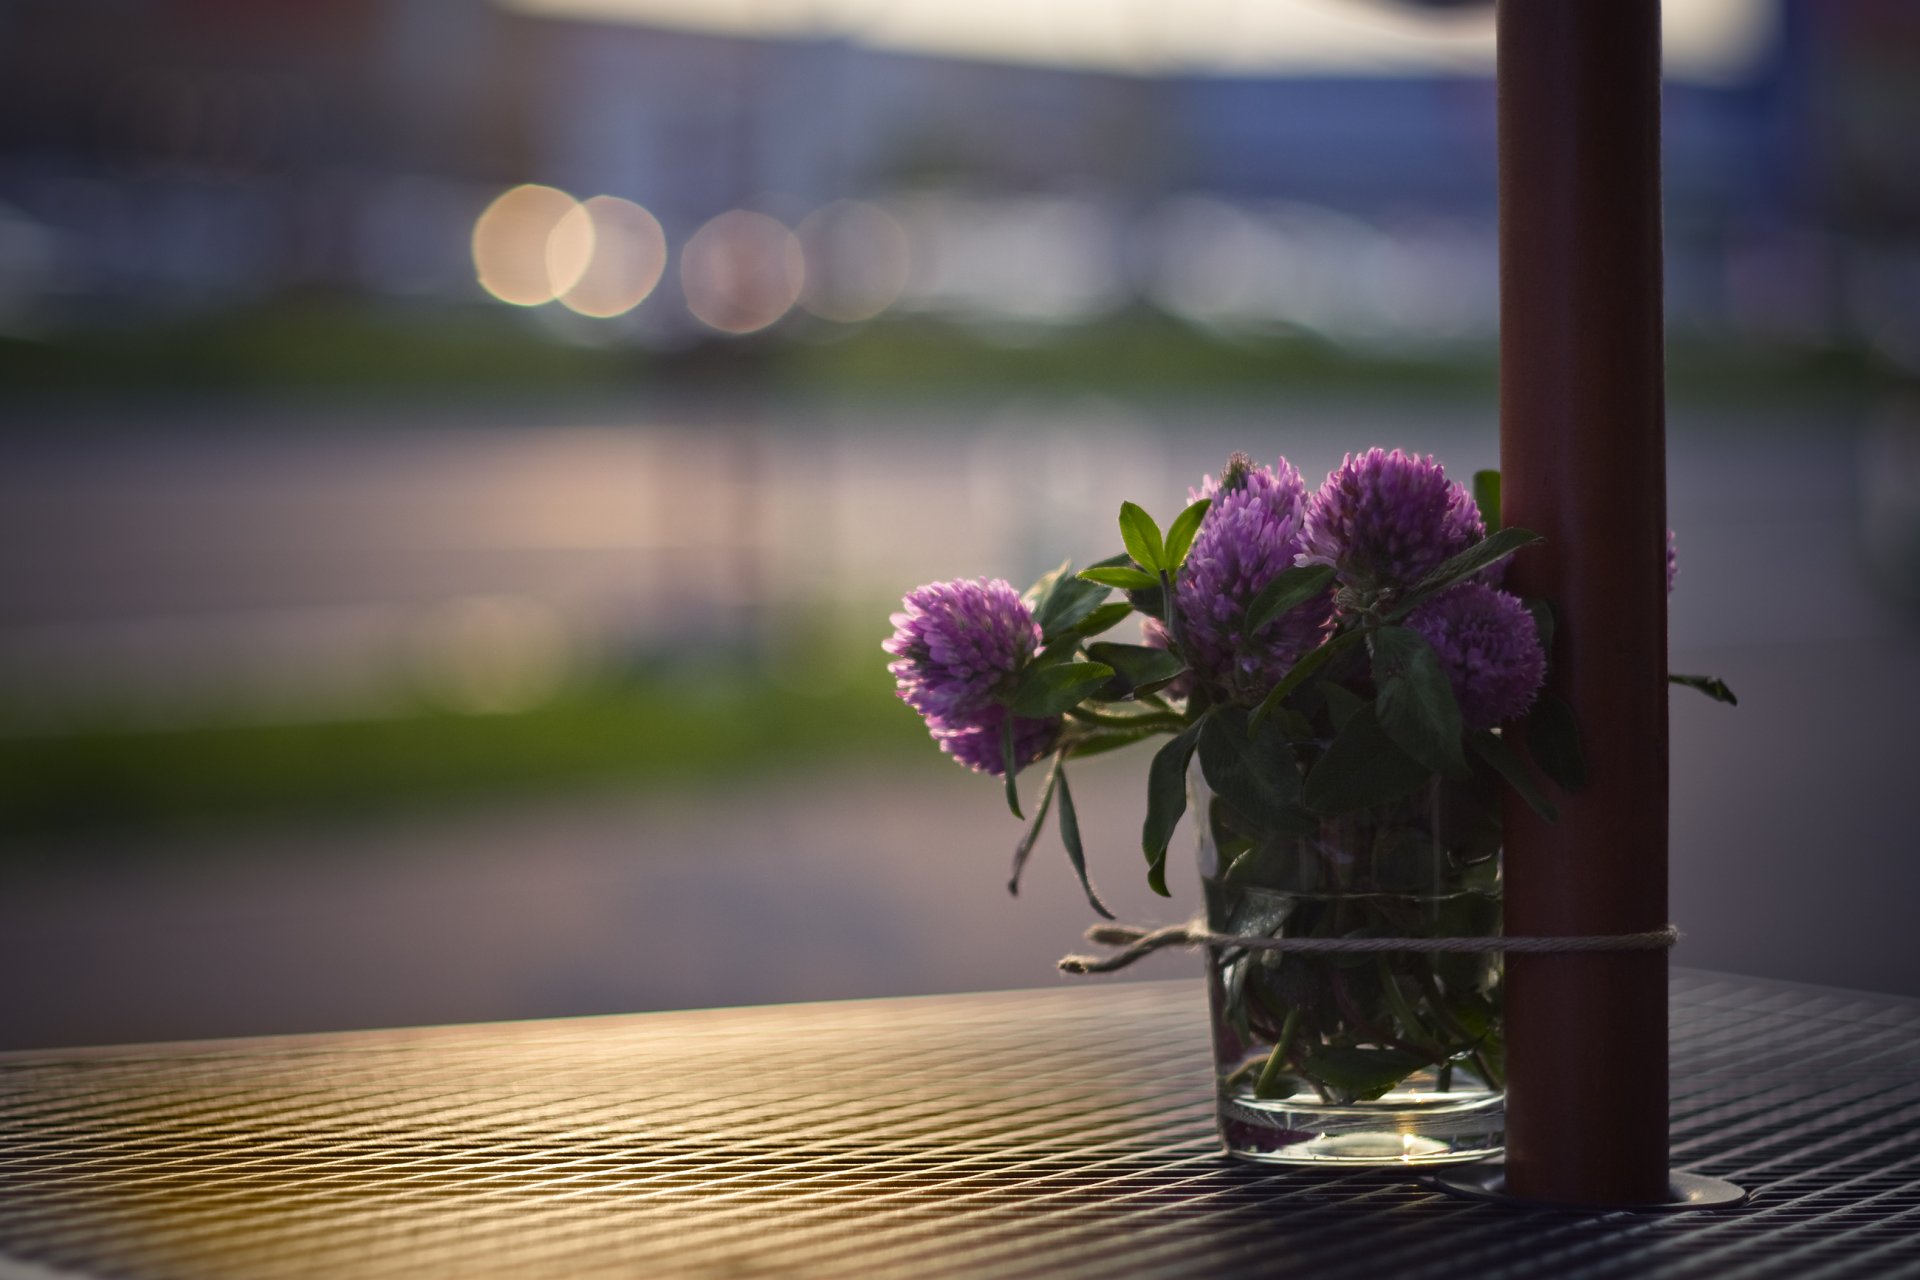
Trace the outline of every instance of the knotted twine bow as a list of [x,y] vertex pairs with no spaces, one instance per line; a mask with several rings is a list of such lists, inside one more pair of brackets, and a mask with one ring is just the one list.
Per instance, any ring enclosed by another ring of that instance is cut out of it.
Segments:
[[1415,952],[1474,952],[1491,951],[1537,953],[1600,952],[1670,949],[1677,942],[1680,933],[1672,924],[1656,930],[1633,933],[1563,936],[1401,937],[1279,937],[1216,933],[1197,918],[1182,924],[1149,929],[1136,926],[1107,924],[1090,927],[1083,936],[1096,945],[1123,948],[1110,956],[1067,955],[1057,963],[1062,971],[1075,974],[1102,973],[1122,969],[1151,953],[1166,948],[1192,949],[1204,946],[1237,947],[1252,951],[1333,954]]

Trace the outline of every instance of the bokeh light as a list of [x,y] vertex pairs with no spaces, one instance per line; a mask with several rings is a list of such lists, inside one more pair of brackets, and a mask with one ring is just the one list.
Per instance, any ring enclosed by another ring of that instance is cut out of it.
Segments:
[[554,230],[548,246],[549,263],[558,284],[563,266],[570,265],[571,246],[584,238],[591,251],[570,286],[560,292],[560,303],[578,314],[594,318],[613,318],[634,309],[652,293],[665,271],[668,245],[660,223],[647,209],[629,200],[598,194],[568,213]]
[[909,240],[900,223],[881,207],[857,201],[838,200],[807,216],[797,229],[808,269],[799,305],[817,317],[845,323],[863,322],[881,314],[899,298],[907,283],[911,262]]
[[688,308],[697,319],[716,330],[733,334],[747,334],[770,326],[787,313],[799,298],[806,278],[805,259],[799,238],[779,221],[766,215],[744,210],[734,210],[720,214],[701,227],[685,245],[681,254],[681,281]]
[[544,250],[548,286],[555,297],[563,297],[578,285],[597,256],[597,220],[584,206],[576,203],[564,213],[548,234]]
[[565,192],[539,184],[523,184],[506,191],[492,202],[475,222],[472,240],[473,260],[479,282],[493,297],[512,305],[535,306],[550,302],[577,282],[592,254],[593,225],[590,217],[581,219],[562,234],[562,225],[581,206]]
[[1127,299],[1122,214],[1113,202],[1084,197],[932,191],[899,198],[890,204],[903,224],[913,255],[910,289],[902,304],[987,324],[986,331],[1017,342],[1029,339],[1035,326],[1086,322],[1121,307]]

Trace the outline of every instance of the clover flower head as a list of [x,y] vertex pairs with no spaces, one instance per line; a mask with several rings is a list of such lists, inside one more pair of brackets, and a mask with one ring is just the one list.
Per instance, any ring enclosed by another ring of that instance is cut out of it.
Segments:
[[[903,599],[903,610],[890,616],[896,631],[881,646],[896,659],[887,669],[896,677],[898,695],[921,714],[942,750],[974,770],[998,775],[1004,772],[1001,732],[1008,711],[995,697],[1008,689],[1041,644],[1041,631],[1027,605],[1006,580],[980,580],[930,583],[917,588]],[[1015,719],[1016,762],[1021,767],[1044,754],[1058,737],[1061,720]]]
[[[996,776],[1004,775],[1002,726],[1009,711],[999,703],[989,703],[965,726],[935,728],[932,735],[942,751],[972,770]],[[1045,756],[1057,742],[1063,722],[1059,717],[1043,720],[1015,717],[1015,751],[1016,771]]]
[[930,583],[917,588],[903,599],[903,610],[889,617],[896,630],[882,648],[897,659],[887,669],[896,677],[898,695],[929,720],[955,729],[966,727],[1014,677],[1040,646],[1041,632],[1029,608],[1007,581],[981,579]]
[[1277,575],[1292,567],[1303,546],[1305,487],[1297,471],[1283,457],[1272,469],[1255,464],[1243,454],[1234,454],[1218,481],[1207,476],[1192,497],[1212,499],[1174,588],[1174,604],[1188,660],[1198,673],[1233,697],[1246,701],[1262,695],[1304,654],[1324,640],[1332,618],[1331,595],[1302,604],[1263,627],[1257,635],[1245,635],[1245,613],[1254,599]]
[[1448,480],[1443,467],[1431,458],[1375,448],[1361,455],[1347,455],[1312,498],[1305,517],[1305,544],[1299,563],[1332,565],[1344,583],[1366,590],[1408,588],[1441,563],[1485,537],[1485,526],[1472,496],[1462,485]]
[[1405,624],[1425,638],[1440,658],[1458,703],[1464,725],[1468,730],[1487,729],[1519,717],[1530,707],[1544,680],[1547,663],[1532,616],[1517,596],[1471,580],[1446,591],[1411,611]]

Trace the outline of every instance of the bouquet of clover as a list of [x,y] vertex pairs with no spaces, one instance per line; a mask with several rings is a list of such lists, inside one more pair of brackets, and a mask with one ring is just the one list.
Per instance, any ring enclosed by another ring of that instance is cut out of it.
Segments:
[[[1021,595],[1001,579],[926,584],[907,596],[886,646],[900,696],[922,715],[941,749],[972,769],[1004,778],[1009,808],[1023,816],[1015,778],[1027,765],[1047,761],[1032,821],[1014,851],[1013,890],[1050,808],[1057,808],[1061,843],[1095,910],[1111,918],[1089,879],[1066,769],[1069,761],[1164,736],[1150,764],[1143,842],[1151,888],[1164,895],[1167,846],[1192,797],[1200,830],[1202,880],[1210,929],[1239,937],[1455,937],[1497,935],[1501,787],[1511,787],[1549,821],[1555,807],[1507,736],[1524,731],[1528,753],[1551,784],[1578,789],[1584,773],[1571,709],[1543,689],[1553,624],[1550,605],[1501,590],[1507,559],[1540,537],[1498,523],[1498,473],[1479,472],[1470,492],[1431,459],[1375,449],[1346,459],[1312,495],[1284,458],[1270,469],[1236,453],[1163,531],[1139,505],[1123,504],[1118,521],[1126,552],[1075,573],[1064,564]],[[1502,1085],[1498,953],[1393,951],[1357,955],[1210,947],[1210,985],[1225,1040],[1221,1087],[1259,1099],[1304,1095],[1341,1104],[1378,1097],[1423,1071],[1438,1090]],[[1142,644],[1099,639],[1138,614]],[[1733,696],[1715,679],[1673,677],[1729,703]]]

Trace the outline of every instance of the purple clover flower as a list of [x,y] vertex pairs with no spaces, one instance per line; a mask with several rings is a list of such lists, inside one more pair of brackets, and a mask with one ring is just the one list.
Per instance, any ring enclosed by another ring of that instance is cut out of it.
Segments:
[[1334,566],[1342,582],[1364,591],[1410,587],[1439,564],[1485,537],[1485,527],[1472,496],[1461,484],[1447,480],[1444,468],[1431,458],[1375,448],[1359,456],[1348,454],[1313,497],[1306,514],[1305,547],[1298,563]]
[[1471,580],[1446,591],[1409,613],[1405,624],[1424,637],[1441,658],[1467,730],[1487,729],[1519,717],[1529,708],[1544,680],[1547,665],[1533,618],[1518,597]]
[[898,680],[898,694],[925,717],[961,724],[970,720],[1004,688],[1038,649],[1042,633],[1026,604],[1005,579],[929,583],[917,588],[903,599],[903,611],[890,616],[896,632],[881,647],[898,659],[887,668]]
[[[973,769],[998,775],[1003,772],[1000,733],[1007,709],[994,698],[1007,689],[1040,646],[1041,631],[1027,605],[1006,580],[980,580],[930,583],[917,588],[903,599],[903,610],[889,617],[896,630],[881,646],[897,659],[887,667],[897,680],[897,694],[923,716],[942,749]],[[1016,720],[1016,759],[1021,766],[1043,755],[1059,732],[1060,720]]]
[[1666,543],[1666,581],[1667,591],[1670,596],[1673,591],[1677,575],[1677,550],[1674,530],[1668,529]]
[[[1333,616],[1331,593],[1290,610],[1250,638],[1242,633],[1246,610],[1258,593],[1283,571],[1292,567],[1303,546],[1305,487],[1297,471],[1282,457],[1273,469],[1254,464],[1245,454],[1234,454],[1219,480],[1207,476],[1192,497],[1213,499],[1174,587],[1174,603],[1188,660],[1201,676],[1236,698],[1249,701],[1263,695],[1301,656],[1324,641]],[[1147,628],[1147,643],[1155,643],[1155,629]]]
[[[1009,712],[1000,704],[988,703],[973,722],[958,728],[932,727],[933,736],[941,750],[972,770],[996,776],[1003,776],[1002,725]],[[1016,770],[1046,755],[1056,743],[1062,723],[1060,719],[1037,720],[1015,717],[1015,748]]]

